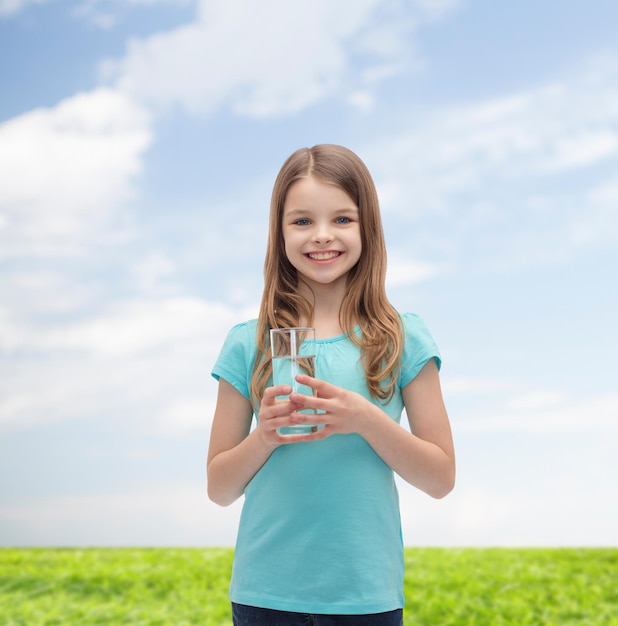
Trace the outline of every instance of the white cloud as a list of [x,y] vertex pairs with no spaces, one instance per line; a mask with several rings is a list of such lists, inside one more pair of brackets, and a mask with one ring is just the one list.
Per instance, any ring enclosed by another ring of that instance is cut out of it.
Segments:
[[442,387],[446,395],[467,394],[486,395],[492,393],[501,393],[511,391],[518,388],[521,384],[514,380],[507,380],[488,378],[473,378],[451,377],[445,376],[442,380]]
[[349,104],[360,112],[365,113],[370,113],[374,109],[375,99],[372,93],[366,89],[362,91],[358,91],[351,93],[348,97]]
[[139,7],[148,8],[162,4],[184,6],[193,4],[196,0],[83,0],[73,9],[73,13],[77,16],[85,19],[101,29],[111,29],[120,21],[124,12],[133,7]]
[[149,436],[172,435],[180,437],[206,431],[210,426],[216,393],[216,383],[209,375],[222,341],[222,336],[210,342],[196,339],[194,352],[187,345],[176,351],[170,350],[153,356],[99,359],[84,356],[62,357],[50,352],[38,359],[32,358],[3,367],[0,383],[0,431],[35,430],[42,425],[77,420],[84,422],[123,420],[127,426]]
[[89,495],[57,495],[0,507],[0,522],[17,526],[27,539],[25,543],[36,546],[66,545],[67,537],[71,537],[70,545],[123,546],[163,546],[167,545],[186,546],[214,545],[218,546],[233,545],[242,501],[223,509],[207,500],[205,475],[203,485],[181,484],[169,484],[157,487],[148,486],[135,491],[93,493]]
[[146,255],[143,260],[139,261],[132,271],[136,278],[139,287],[146,292],[151,293],[160,287],[165,280],[173,276],[176,270],[175,264],[169,256],[159,251],[154,251]]
[[190,433],[205,431],[209,432],[215,410],[215,402],[213,397],[203,396],[195,397],[195,396],[177,398],[170,404],[159,411],[155,418],[156,426],[162,434],[177,436],[183,436]]
[[612,432],[618,429],[618,395],[610,393],[579,399],[552,392],[527,394],[513,398],[504,408],[493,409],[490,414],[484,410],[485,415],[478,417],[462,417],[457,420],[455,427],[459,432],[501,432],[558,433],[602,431]]
[[436,275],[440,270],[435,266],[427,263],[402,260],[396,258],[388,261],[387,277],[386,281],[388,287],[394,287],[413,284],[426,280],[431,277]]
[[618,153],[618,132],[608,129],[597,131],[583,130],[576,136],[557,139],[553,155],[545,165],[551,171],[560,171],[589,166]]
[[8,311],[4,311],[3,330],[0,336],[0,346],[7,352],[20,350],[80,352],[95,357],[130,357],[155,350],[177,346],[184,341],[192,342],[198,338],[208,338],[221,335],[221,329],[226,327],[230,318],[230,310],[223,305],[211,304],[195,298],[170,298],[155,300],[142,300],[121,303],[89,320],[75,322],[64,326],[46,326],[29,327],[18,320],[12,319]]
[[[401,133],[362,148],[361,152],[370,166],[380,189],[384,214],[415,221],[421,227],[410,231],[419,254],[429,245],[443,253],[456,255],[471,238],[487,246],[477,250],[483,261],[492,253],[495,267],[502,260],[508,265],[529,264],[572,255],[583,245],[615,243],[618,239],[618,208],[613,164],[618,164],[618,56],[605,56],[592,60],[556,81],[539,88],[483,102],[461,104],[415,116],[414,120],[402,122]],[[431,223],[431,233],[422,228]]]
[[[534,91],[480,104],[459,106],[432,114],[419,125],[423,130],[414,128],[398,137],[379,146],[380,151],[387,157],[381,161],[386,180],[394,178],[409,179],[406,190],[412,190],[412,197],[424,199],[426,208],[439,208],[445,206],[445,197],[452,193],[478,188],[490,177],[497,177],[503,181],[528,177],[534,179],[545,172],[585,167],[618,154],[618,134],[615,130],[618,120],[618,111],[606,106],[593,106],[617,98],[618,91],[613,84],[613,72],[601,84],[591,85],[592,93],[585,91],[586,75],[575,76],[561,87],[551,86]],[[594,132],[587,129],[593,124],[599,126]]]
[[589,246],[618,241],[618,181],[611,180],[590,189],[584,194],[581,204],[582,210],[578,211],[568,226],[568,230],[573,246],[578,247]]
[[444,545],[445,537],[458,544],[485,545],[491,542],[490,536],[498,529],[504,529],[509,523],[519,504],[516,499],[504,494],[488,493],[488,489],[473,485],[457,485],[455,491],[442,500],[436,501],[399,480],[402,517],[402,523],[406,544],[419,545]]
[[439,19],[455,10],[462,4],[462,0],[414,0],[414,4],[418,6],[427,17],[433,19]]
[[0,233],[2,256],[31,254],[64,255],[80,249],[85,242],[78,239],[85,235],[94,236],[134,193],[134,183],[142,168],[142,157],[152,140],[149,117],[146,112],[123,94],[104,88],[65,99],[53,108],[30,111],[0,125],[0,170],[3,174],[3,183],[0,189],[0,212],[3,216],[3,227]]
[[[48,267],[37,269],[16,269],[3,275],[0,284],[0,317],[16,334],[22,332],[25,320],[34,313],[39,316],[62,314],[69,314],[83,307],[85,303],[93,299],[97,291],[97,285],[83,281],[78,283],[71,279],[67,272],[58,271]],[[6,340],[5,335],[7,331],[0,330],[0,347]],[[11,320],[21,320],[18,328],[13,325]]]
[[250,312],[190,298],[169,298],[121,303],[89,320],[78,321],[61,326],[29,325],[0,309],[0,348],[6,356],[19,353],[23,358],[7,367],[0,379],[0,428],[30,428],[36,424],[71,419],[91,419],[97,416],[125,414],[132,420],[143,423],[150,432],[173,432],[180,435],[208,427],[214,406],[215,382],[210,380],[210,371],[227,332],[233,323],[247,319]]
[[618,494],[615,487],[606,485],[575,493],[567,480],[548,490],[526,489],[524,484],[520,490],[500,489],[499,485],[479,485],[466,482],[466,478],[462,475],[453,493],[443,500],[435,500],[399,481],[404,539],[406,545],[441,546],[447,545],[480,547],[485,546],[606,546],[615,544],[615,525],[618,513],[615,504]]
[[544,408],[564,404],[566,399],[564,393],[553,391],[541,391],[537,392],[527,393],[513,397],[508,401],[507,406],[510,410],[524,411]]
[[[396,4],[385,5],[375,0],[350,0],[335,3],[325,0],[290,2],[279,0],[262,3],[240,0],[213,2],[202,0],[196,22],[140,40],[132,40],[124,59],[103,63],[101,72],[119,88],[142,101],[161,107],[179,104],[192,113],[208,114],[225,105],[240,115],[260,117],[293,113],[343,91],[353,93],[351,104],[365,108],[371,103],[367,90],[383,77],[403,70],[402,59],[409,58],[410,38],[418,19],[436,14],[436,3],[422,2],[411,14]],[[444,15],[447,11],[444,5],[437,13]]]
[[213,304],[194,298],[170,298],[162,300],[141,300],[116,306],[114,310],[101,314],[98,318],[63,329],[54,329],[40,337],[39,345],[50,350],[73,350],[82,351],[95,357],[130,357],[160,349],[176,350],[183,344],[194,345],[196,341],[219,339],[229,324],[231,311],[223,305]]
[[43,4],[49,0],[0,0],[0,19],[13,16],[30,6],[39,4]]

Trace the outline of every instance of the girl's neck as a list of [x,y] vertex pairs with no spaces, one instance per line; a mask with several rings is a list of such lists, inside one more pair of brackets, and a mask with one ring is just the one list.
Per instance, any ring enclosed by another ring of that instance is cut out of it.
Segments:
[[322,339],[326,338],[335,337],[343,333],[339,320],[339,310],[333,312],[314,310],[314,314],[313,325],[316,330],[316,338]]
[[[339,316],[342,302],[343,302],[345,291],[341,289],[323,288],[312,288],[309,294],[307,294],[309,301],[313,303],[313,320],[312,325],[316,330],[316,338],[327,338],[339,335],[344,332],[340,324]],[[308,321],[304,319],[304,324]]]

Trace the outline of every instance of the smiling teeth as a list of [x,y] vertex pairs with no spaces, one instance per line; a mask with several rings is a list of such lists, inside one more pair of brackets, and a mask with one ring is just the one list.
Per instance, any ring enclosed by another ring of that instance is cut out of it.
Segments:
[[316,260],[328,260],[337,257],[341,253],[337,252],[324,252],[322,253],[309,253],[308,256],[313,259]]

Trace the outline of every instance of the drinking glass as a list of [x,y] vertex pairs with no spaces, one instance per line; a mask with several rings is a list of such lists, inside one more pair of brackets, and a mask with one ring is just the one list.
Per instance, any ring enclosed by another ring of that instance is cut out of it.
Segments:
[[[301,384],[296,381],[296,375],[304,373],[315,378],[315,329],[310,327],[293,327],[291,328],[271,329],[270,334],[272,354],[273,376],[273,385],[280,385],[284,384],[292,387],[293,392],[308,395],[314,395],[314,390],[310,387]],[[294,425],[276,429],[278,433],[283,435],[312,433],[316,431],[317,427],[313,425]],[[314,409],[304,409],[301,413],[315,413]],[[277,399],[287,399],[289,396],[278,396]]]

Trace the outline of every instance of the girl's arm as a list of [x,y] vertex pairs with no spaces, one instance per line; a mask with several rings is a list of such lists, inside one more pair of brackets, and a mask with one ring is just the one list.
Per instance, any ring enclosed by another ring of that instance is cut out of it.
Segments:
[[453,489],[455,478],[455,458],[451,430],[441,391],[437,365],[432,358],[427,362],[419,373],[402,391],[411,432],[404,429],[378,407],[361,396],[322,381],[303,376],[297,380],[316,389],[319,397],[293,395],[294,400],[308,408],[320,409],[327,412],[315,416],[297,413],[291,415],[295,423],[320,422],[326,426],[315,434],[302,436],[307,440],[325,437],[335,433],[348,433],[355,432],[363,437],[386,463],[405,480],[435,498],[443,498]]
[[219,383],[217,403],[212,425],[207,462],[208,497],[222,507],[231,504],[243,494],[246,486],[268,459],[278,445],[297,442],[301,436],[279,436],[275,430],[280,426],[290,425],[289,414],[299,406],[286,401],[280,402],[275,400],[277,395],[288,395],[291,391],[291,387],[287,386],[270,387],[265,390],[259,414],[258,426],[250,433],[253,411],[250,403],[239,391],[224,379],[220,379]]
[[442,498],[452,491],[455,481],[455,458],[453,440],[449,421],[442,395],[437,365],[434,359],[430,359],[416,376],[402,391],[405,406],[411,433],[401,427],[382,412],[387,419],[379,419],[377,415],[368,418],[363,430],[371,440],[369,442],[377,453],[405,480],[435,498]]

